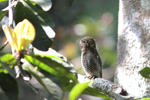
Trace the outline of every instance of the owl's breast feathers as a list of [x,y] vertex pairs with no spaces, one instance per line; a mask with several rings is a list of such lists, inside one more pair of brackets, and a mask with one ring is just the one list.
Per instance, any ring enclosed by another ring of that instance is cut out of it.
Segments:
[[82,55],[81,53],[82,59],[81,57],[82,61],[82,64],[83,68],[86,72],[87,73],[92,76],[98,77],[102,77],[101,73],[102,74],[101,70],[102,72],[102,65],[101,60],[97,52],[96,48],[88,49],[90,48],[82,50]]

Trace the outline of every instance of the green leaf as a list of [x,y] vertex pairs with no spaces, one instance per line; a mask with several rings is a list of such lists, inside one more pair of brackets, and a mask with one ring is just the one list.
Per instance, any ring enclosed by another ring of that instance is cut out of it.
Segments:
[[9,67],[13,67],[11,66],[10,66],[6,63],[0,61],[1,66],[5,69],[1,69],[0,73],[1,72],[2,74],[2,72],[6,74],[8,73],[13,77],[15,78],[15,73],[13,69]]
[[66,0],[66,4],[69,6],[71,6],[72,5],[74,0]]
[[9,1],[7,0],[0,0],[0,2]]
[[47,51],[50,46],[51,46],[53,42],[53,38],[55,37],[55,33],[52,29],[51,27],[54,27],[54,24],[51,18],[48,14],[41,10],[37,8],[33,5],[27,2],[23,1],[21,2],[23,3],[19,2],[18,3],[15,9],[16,9],[16,13],[15,22],[17,23],[21,21],[26,18],[27,19],[33,24],[36,30],[36,36],[33,42],[32,41],[33,46],[40,50],[45,51]]
[[145,67],[145,68],[140,71],[139,71],[142,76],[146,78],[149,78],[150,80],[150,68],[149,67]]
[[143,100],[150,100],[150,98],[142,98],[144,99],[140,99]]
[[15,63],[16,63],[16,59],[11,55],[13,54],[6,54],[0,57],[0,72],[6,73],[10,72],[9,73],[13,78],[15,75],[15,74],[12,68]]
[[18,100],[18,95],[19,91],[18,93],[18,88],[16,80],[13,78],[8,74],[0,73],[0,86],[1,88],[5,93],[9,100]]
[[0,59],[2,62],[6,62],[10,64],[12,64],[16,62],[15,58],[11,55],[13,54],[8,54],[10,53],[6,54],[0,57]]
[[38,68],[39,69],[35,69],[38,67],[34,67],[29,63],[25,60],[21,60],[23,61],[23,66],[24,70],[28,71],[28,72],[34,76],[38,81],[48,92],[52,94],[55,100],[62,100],[64,92],[63,94],[63,92],[62,87],[58,78],[54,76],[49,73],[48,73],[45,71]]
[[0,21],[1,21],[3,17],[7,14],[8,11],[0,11]]
[[36,3],[29,0],[24,0],[27,1],[33,5],[36,5]]
[[53,74],[51,75],[55,75],[60,80],[63,87],[64,91],[70,91],[73,86],[77,83],[78,83],[76,77],[66,68],[70,68],[70,65],[65,62],[63,62],[60,58],[48,55],[39,55],[39,54],[32,57],[33,56],[25,56],[25,58],[26,60],[34,65],[38,66],[38,67],[47,72]]
[[88,86],[88,84],[92,81],[88,81],[90,82],[80,83],[76,84],[71,91],[69,95],[69,100],[74,100],[85,90]]
[[46,11],[50,10],[50,9],[52,6],[52,1],[50,0],[28,0],[34,2],[40,6],[44,11]]

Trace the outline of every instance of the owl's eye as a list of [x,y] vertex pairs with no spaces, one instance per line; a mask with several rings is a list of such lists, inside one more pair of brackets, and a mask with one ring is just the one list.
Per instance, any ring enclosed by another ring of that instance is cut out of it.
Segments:
[[85,43],[85,41],[82,41],[82,43]]
[[94,43],[92,42],[94,41],[90,40],[90,44]]

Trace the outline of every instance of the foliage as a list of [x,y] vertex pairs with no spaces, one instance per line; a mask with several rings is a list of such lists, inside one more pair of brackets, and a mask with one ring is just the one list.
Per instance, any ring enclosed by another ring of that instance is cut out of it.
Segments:
[[[75,75],[73,75],[77,72],[72,73],[73,68],[72,64],[69,64],[66,60],[62,59],[62,55],[61,58],[58,53],[52,56],[52,55],[47,52],[46,54],[35,54],[31,49],[35,49],[36,48],[39,50],[46,51],[49,49],[53,42],[53,38],[55,37],[55,33],[52,28],[54,27],[54,23],[51,18],[45,11],[47,11],[51,8],[52,4],[52,0],[22,0],[18,1],[14,0],[10,0],[12,3],[7,7],[11,7],[10,6],[16,11],[15,16],[15,20],[16,26],[13,30],[10,26],[12,25],[2,25],[3,29],[8,40],[11,45],[17,51],[14,51],[11,55],[10,53],[4,54],[0,56],[0,86],[8,98],[10,100],[18,100],[19,91],[18,90],[17,78],[23,78],[24,81],[29,81],[25,79],[31,76],[35,77],[38,82],[52,95],[55,100],[62,100],[65,91],[71,91],[70,98],[71,100],[74,99],[83,92],[84,93],[98,96],[102,97],[107,98],[107,96],[97,94],[99,93],[93,89],[91,94],[91,89],[87,88],[89,82],[85,83],[79,84]],[[0,21],[6,15],[8,11],[0,11]],[[67,0],[65,1],[68,6],[72,6],[73,0]],[[33,47],[30,49],[27,49],[26,46],[32,42]],[[42,10],[36,7],[36,3],[37,4],[44,10]],[[10,5],[14,2],[16,2],[16,5]],[[8,0],[0,0],[0,2],[6,1]],[[32,86],[30,87],[34,88],[36,87]],[[36,37],[35,34],[35,30],[36,32]],[[11,16],[7,17],[11,18]],[[73,89],[71,92],[72,87]]]
[[[150,79],[150,68],[148,67],[146,67],[140,71],[138,72],[144,77]],[[150,98],[142,98],[144,99],[140,99],[143,100],[150,100]]]
[[89,83],[91,82],[89,81],[90,82],[80,83],[76,84],[71,91],[69,96],[69,100],[74,100],[87,88]]
[[0,11],[0,20],[2,20],[2,18],[6,15],[8,11]]
[[3,2],[8,0],[0,0],[0,2]]
[[4,32],[6,37],[7,37],[7,39],[9,42],[13,47],[16,51],[24,50],[34,39],[35,37],[35,29],[33,25],[26,19],[22,20],[24,21],[18,23],[15,28],[15,30],[14,30],[7,25],[3,27]]
[[140,99],[143,100],[150,100],[150,98],[142,98],[144,99]]
[[146,67],[140,71],[140,74],[144,77],[150,79],[150,68],[148,67]]
[[7,96],[9,100],[17,100],[18,98],[18,92],[19,94],[18,89],[18,88],[16,80],[8,74],[0,73],[0,85],[3,91],[4,91]]
[[[54,24],[51,18],[48,14],[41,10],[37,8],[33,5],[28,2],[22,1],[24,2],[19,2],[15,8],[16,12],[16,15],[19,15],[15,17],[15,22],[17,23],[23,20],[24,19],[28,19],[34,26],[36,30],[36,36],[34,41],[32,42],[33,46],[40,50],[47,51],[50,46],[52,45],[53,39],[55,35],[56,34],[52,31],[51,27],[54,27]],[[40,39],[40,43],[39,41]]]

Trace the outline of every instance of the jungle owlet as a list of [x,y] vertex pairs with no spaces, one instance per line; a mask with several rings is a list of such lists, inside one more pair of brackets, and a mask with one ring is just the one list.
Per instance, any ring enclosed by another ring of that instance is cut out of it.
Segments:
[[102,75],[102,63],[99,55],[98,54],[97,50],[96,49],[96,45],[94,39],[91,37],[85,37],[80,40],[81,56],[81,61],[82,67],[85,73],[86,73],[86,77],[91,79],[92,78],[96,78],[100,77],[101,79]]

